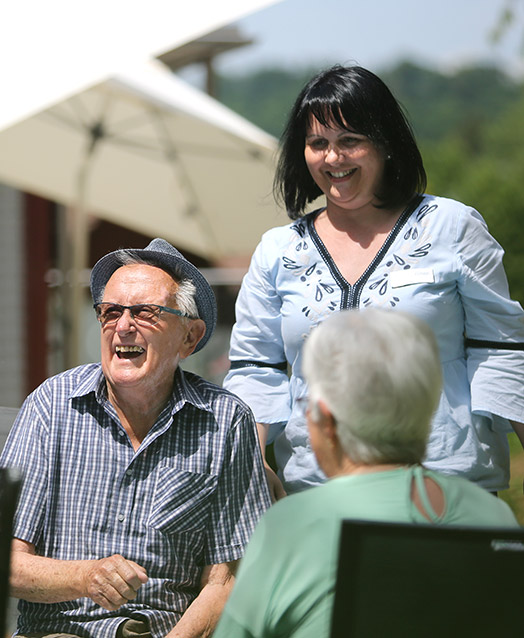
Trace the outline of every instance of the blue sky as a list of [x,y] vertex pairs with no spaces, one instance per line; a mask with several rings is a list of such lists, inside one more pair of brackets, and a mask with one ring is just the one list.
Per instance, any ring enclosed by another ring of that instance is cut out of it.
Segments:
[[512,28],[499,46],[492,45],[489,37],[506,0],[284,0],[248,16],[237,23],[245,35],[254,38],[258,43],[244,49],[224,54],[216,66],[221,72],[240,73],[268,65],[291,67],[312,65],[323,66],[334,62],[359,64],[377,72],[392,66],[400,60],[407,59],[441,70],[450,70],[472,62],[485,61],[496,61],[509,71],[523,75],[524,61],[521,44],[524,30],[524,1],[514,0],[520,19],[520,28]]

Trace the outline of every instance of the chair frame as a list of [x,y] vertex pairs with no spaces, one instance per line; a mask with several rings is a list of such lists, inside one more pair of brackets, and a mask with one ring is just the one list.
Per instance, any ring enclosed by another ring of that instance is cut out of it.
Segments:
[[13,469],[0,468],[0,637],[6,636],[7,626],[7,616],[9,596],[9,586],[10,564],[12,533],[12,524],[16,508],[17,501],[22,481],[19,472]]
[[499,635],[508,638],[522,636],[522,597],[519,586],[524,570],[524,528],[480,528],[347,520],[342,522],[339,558],[330,638],[389,638],[419,636],[426,638],[449,636],[481,638]]

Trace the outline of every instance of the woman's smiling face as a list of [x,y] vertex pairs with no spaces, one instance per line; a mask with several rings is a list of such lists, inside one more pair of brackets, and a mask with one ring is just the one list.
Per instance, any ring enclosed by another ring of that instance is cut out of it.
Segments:
[[304,157],[312,178],[327,198],[328,209],[334,206],[344,210],[357,210],[380,203],[375,193],[379,192],[383,177],[385,160],[382,152],[365,136],[341,127],[334,122],[328,127],[320,123],[316,118],[312,117],[306,133]]

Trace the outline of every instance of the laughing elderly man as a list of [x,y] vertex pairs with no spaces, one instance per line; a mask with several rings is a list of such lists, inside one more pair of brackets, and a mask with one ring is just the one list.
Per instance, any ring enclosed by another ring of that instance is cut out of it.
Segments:
[[21,467],[25,478],[14,527],[12,575],[12,594],[20,599],[18,635],[37,638],[50,635],[106,638],[207,636],[211,633],[233,583],[235,566],[259,517],[270,504],[252,416],[240,399],[222,389],[180,369],[178,362],[203,347],[211,336],[217,320],[214,294],[202,274],[166,241],[157,238],[144,249],[119,250],[103,257],[92,270],[91,290],[101,328],[101,363],[84,365],[48,379],[28,397],[13,428],[0,461],[0,465]]

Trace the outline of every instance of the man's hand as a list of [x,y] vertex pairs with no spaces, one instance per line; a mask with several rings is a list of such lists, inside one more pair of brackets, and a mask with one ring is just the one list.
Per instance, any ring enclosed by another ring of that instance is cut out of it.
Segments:
[[81,597],[88,597],[106,609],[113,611],[128,601],[134,599],[138,590],[148,579],[145,568],[118,554],[98,560],[59,560],[36,555],[36,547],[28,542],[14,538],[12,544],[10,585],[13,596],[30,602],[53,603],[74,600]]
[[264,466],[265,468],[269,491],[272,503],[274,503],[279,500],[287,496],[287,494],[280,480],[277,475],[271,467],[264,460]]
[[145,569],[134,562],[126,559],[120,555],[114,555],[109,557],[86,563],[83,580],[85,584],[85,595],[107,610],[114,611],[127,602],[135,598],[138,590],[148,579]]

